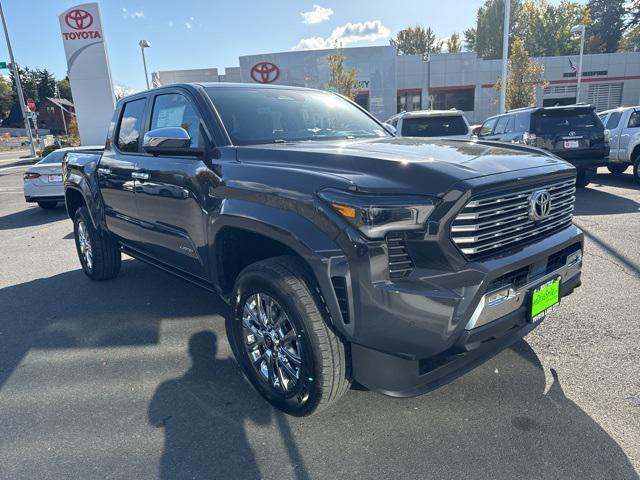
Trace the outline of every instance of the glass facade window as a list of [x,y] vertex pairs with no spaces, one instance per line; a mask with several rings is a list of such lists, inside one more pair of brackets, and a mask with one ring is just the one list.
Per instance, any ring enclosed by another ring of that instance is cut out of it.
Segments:
[[422,109],[422,96],[421,92],[406,92],[402,93],[398,93],[397,98],[397,112],[399,113],[405,111],[416,111]]
[[369,111],[369,94],[368,92],[364,92],[362,93],[358,93],[353,101],[366,110]]
[[437,91],[432,91],[433,105],[433,109],[440,110],[448,110],[453,108],[464,111],[471,111],[475,110],[474,104],[475,100],[475,87],[455,90]]

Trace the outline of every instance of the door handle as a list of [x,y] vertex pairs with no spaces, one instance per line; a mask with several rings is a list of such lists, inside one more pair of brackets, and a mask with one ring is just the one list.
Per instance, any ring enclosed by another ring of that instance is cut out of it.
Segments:
[[97,170],[99,174],[107,176],[111,174],[111,170],[108,168],[98,168]]
[[138,180],[148,180],[149,178],[149,174],[145,172],[132,172],[131,175],[132,178]]

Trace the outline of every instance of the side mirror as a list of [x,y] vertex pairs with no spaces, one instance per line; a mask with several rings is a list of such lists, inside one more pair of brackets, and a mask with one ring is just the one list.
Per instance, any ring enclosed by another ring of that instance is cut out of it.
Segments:
[[480,136],[480,131],[482,127],[482,125],[479,125],[472,128],[472,135],[476,136]]
[[396,135],[397,131],[396,127],[388,123],[383,123],[384,128],[390,133],[393,135]]
[[144,151],[156,156],[161,155],[196,156],[201,156],[204,152],[202,148],[193,148],[190,146],[191,142],[191,138],[186,130],[180,127],[164,127],[151,130],[144,135],[143,144]]

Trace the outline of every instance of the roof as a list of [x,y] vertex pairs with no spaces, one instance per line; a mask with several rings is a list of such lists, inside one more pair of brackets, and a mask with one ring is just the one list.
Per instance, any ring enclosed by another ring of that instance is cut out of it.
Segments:
[[411,117],[429,117],[452,116],[462,116],[465,114],[461,111],[456,109],[451,109],[449,110],[422,110],[405,112],[401,115]]
[[67,107],[74,107],[74,104],[68,100],[63,98],[47,97],[46,96],[46,100],[50,101],[58,106]]

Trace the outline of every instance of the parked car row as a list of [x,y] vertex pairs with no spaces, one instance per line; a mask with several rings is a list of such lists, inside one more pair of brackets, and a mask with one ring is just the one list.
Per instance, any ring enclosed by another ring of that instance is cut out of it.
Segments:
[[606,165],[612,174],[621,174],[632,165],[635,181],[640,184],[640,107],[624,107],[597,113],[592,105],[577,104],[551,107],[530,107],[514,110],[487,118],[482,124],[470,126],[462,111],[454,110],[430,110],[399,113],[387,120],[386,124],[397,136],[418,137],[476,138],[486,140],[524,144],[543,149],[550,152],[574,165],[578,170],[576,183],[579,188],[589,184],[598,167]]

